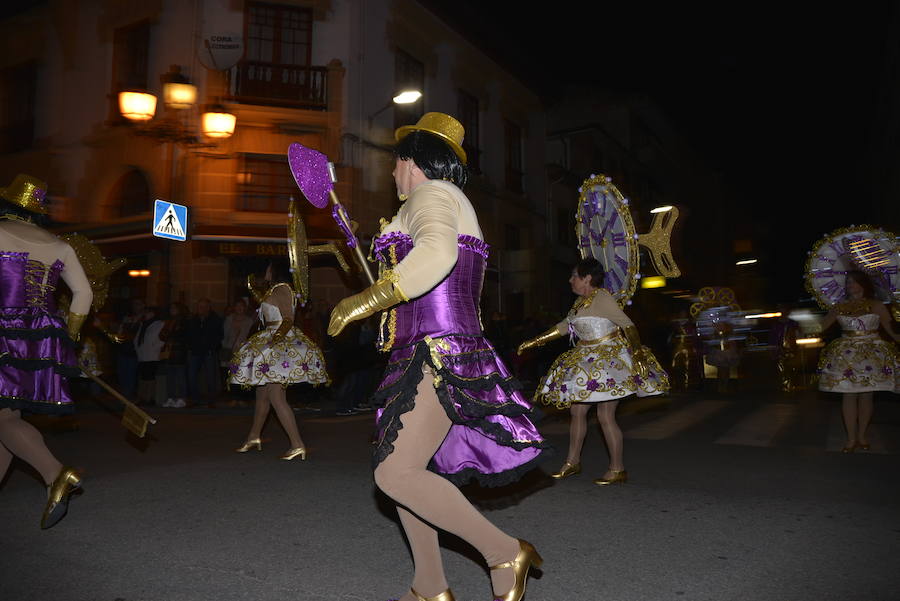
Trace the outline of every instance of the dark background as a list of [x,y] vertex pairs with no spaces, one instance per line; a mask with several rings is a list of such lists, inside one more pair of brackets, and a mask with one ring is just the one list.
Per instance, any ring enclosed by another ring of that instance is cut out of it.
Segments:
[[[538,90],[551,108],[564,83],[592,83],[609,90],[649,95],[709,166],[722,175],[728,197],[723,199],[734,222],[749,223],[756,246],[769,259],[758,266],[768,281],[769,300],[794,299],[804,295],[802,273],[806,254],[816,240],[835,228],[876,220],[881,211],[873,210],[872,145],[885,109],[878,104],[884,93],[885,51],[897,2],[845,3],[828,8],[812,3],[739,3],[561,2],[524,9],[523,3],[466,1],[432,3],[429,7],[487,50],[497,60],[513,69],[524,82]],[[701,240],[684,244],[684,253],[703,245]],[[873,223],[889,230],[897,227],[892,223]],[[712,222],[709,227],[729,227]]]

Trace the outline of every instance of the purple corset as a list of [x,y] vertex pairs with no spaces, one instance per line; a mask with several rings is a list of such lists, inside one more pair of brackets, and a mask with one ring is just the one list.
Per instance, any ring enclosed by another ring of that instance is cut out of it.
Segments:
[[0,281],[3,285],[0,289],[0,308],[37,308],[51,313],[56,311],[56,304],[54,296],[59,277],[64,265],[61,261],[57,260],[49,267],[37,260],[29,260],[27,252],[18,252],[0,251]]
[[[452,335],[480,336],[482,332],[479,310],[479,305],[489,247],[485,242],[468,235],[458,235],[459,254],[456,265],[448,276],[427,294],[394,307],[383,315],[379,346],[384,350],[404,347],[422,340],[427,336],[437,338]],[[392,232],[375,238],[374,245],[375,256],[388,268],[393,268],[413,249],[413,240],[408,234]]]
[[39,261],[30,259],[27,252],[0,251],[0,408],[18,409],[36,413],[69,413],[74,408],[66,379],[80,375],[74,350],[74,344],[67,334],[66,324],[57,313],[54,294],[64,264],[58,260],[48,266]]

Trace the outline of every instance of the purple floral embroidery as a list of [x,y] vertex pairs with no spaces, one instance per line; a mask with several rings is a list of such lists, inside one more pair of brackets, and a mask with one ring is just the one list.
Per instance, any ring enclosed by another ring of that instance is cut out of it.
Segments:
[[560,387],[560,391],[564,393],[566,393],[568,389],[566,384],[562,384]]
[[867,365],[865,369],[867,372],[871,372],[873,369],[871,365]]
[[636,385],[640,385],[643,384],[643,379],[638,375],[634,375],[633,378],[633,380]]
[[854,372],[852,368],[847,368],[843,373],[844,377],[850,378],[851,377],[854,375]]
[[882,372],[886,375],[890,375],[894,372],[893,371],[890,367],[886,366],[884,368],[883,366]]
[[615,379],[611,378],[608,378],[606,381],[606,386],[612,388],[610,387],[614,387],[616,384],[616,383]]
[[594,362],[595,358],[593,357],[589,357],[587,360],[588,363],[590,363]]
[[309,366],[306,362],[302,363],[301,368],[304,370],[302,371],[307,371],[309,370]]
[[234,374],[238,373],[239,369],[239,365],[233,363],[229,365],[229,370],[230,374]]
[[548,385],[548,390],[552,391],[556,389],[556,384],[552,382]]
[[270,367],[268,363],[261,363],[259,367],[259,371],[265,374],[266,373],[270,370]]
[[594,391],[598,389],[600,385],[599,384],[595,379],[591,379],[586,383],[586,388],[591,391]]
[[281,365],[282,365],[282,368],[287,369],[290,367],[290,363],[287,361],[283,361]]

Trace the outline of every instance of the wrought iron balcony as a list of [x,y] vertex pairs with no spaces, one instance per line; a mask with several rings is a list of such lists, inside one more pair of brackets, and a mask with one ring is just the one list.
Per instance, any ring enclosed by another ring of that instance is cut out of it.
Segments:
[[230,99],[245,104],[274,105],[317,110],[327,110],[327,68],[298,65],[288,65],[251,61],[242,61],[228,71],[228,88]]

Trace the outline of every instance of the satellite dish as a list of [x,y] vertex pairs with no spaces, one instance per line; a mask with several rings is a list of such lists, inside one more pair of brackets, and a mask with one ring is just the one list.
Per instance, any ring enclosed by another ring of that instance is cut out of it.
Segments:
[[237,64],[243,56],[244,52],[243,38],[241,34],[230,31],[214,31],[203,36],[198,54],[199,59],[204,66],[213,70],[228,70]]

